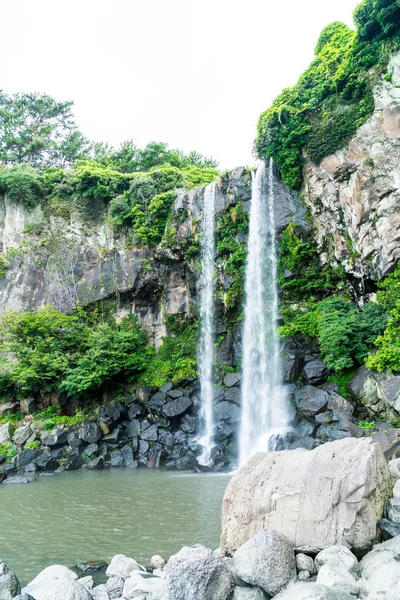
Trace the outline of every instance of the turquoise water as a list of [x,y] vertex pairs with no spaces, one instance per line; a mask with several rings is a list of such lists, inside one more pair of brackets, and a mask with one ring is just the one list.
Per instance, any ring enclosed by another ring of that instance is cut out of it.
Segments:
[[222,497],[230,476],[225,474],[203,474],[168,472],[141,469],[136,471],[124,470],[110,470],[94,472],[81,471],[57,474],[50,477],[38,477],[37,481],[26,485],[0,485],[0,556],[25,584],[46,566],[57,563],[73,566],[80,560],[109,560],[114,554],[123,553],[147,565],[152,555],[159,554],[167,558],[186,544],[200,543],[212,548],[219,546]]

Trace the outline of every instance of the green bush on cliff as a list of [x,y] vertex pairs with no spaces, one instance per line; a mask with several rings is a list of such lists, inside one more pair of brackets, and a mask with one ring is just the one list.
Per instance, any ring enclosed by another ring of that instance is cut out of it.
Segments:
[[0,169],[0,193],[5,193],[9,201],[16,203],[20,203],[28,208],[33,208],[40,202],[44,194],[44,181],[41,175],[35,169],[28,165],[18,165],[8,169]]
[[272,157],[280,168],[284,182],[292,189],[299,189],[301,184],[304,152],[316,163],[345,145],[374,110],[372,91],[372,79],[384,69],[391,51],[400,46],[398,1],[390,0],[365,0],[355,11],[355,20],[358,26],[357,33],[342,23],[336,21],[324,29],[317,43],[314,60],[293,88],[287,88],[273,102],[271,107],[260,116],[255,148],[260,159]]
[[304,236],[291,222],[284,231],[282,235],[279,252],[278,275],[278,281],[284,301],[294,301],[308,298],[314,296],[321,298],[338,290],[345,290],[345,270],[341,267],[333,267],[329,264],[321,265],[318,249],[311,239]]
[[379,291],[377,295],[377,300],[389,313],[389,318],[386,329],[382,333],[376,340],[375,343],[377,350],[375,354],[371,354],[365,361],[368,368],[376,370],[380,372],[387,370],[396,372],[400,372],[400,268],[400,263],[393,273],[389,274],[385,279],[378,283]]
[[170,315],[165,319],[165,324],[167,328],[169,335],[162,338],[162,344],[155,355],[149,363],[146,370],[140,379],[142,385],[146,385],[159,387],[169,381],[178,382],[188,377],[196,375],[196,365],[198,322],[186,317],[182,314]]
[[385,307],[377,303],[368,303],[362,311],[358,310],[353,303],[338,297],[330,297],[310,305],[308,312],[295,316],[281,328],[281,336],[304,334],[307,339],[317,338],[320,346],[322,359],[328,367],[338,371],[350,368],[356,364],[361,364],[368,354],[376,339],[384,330],[388,321],[388,315]]

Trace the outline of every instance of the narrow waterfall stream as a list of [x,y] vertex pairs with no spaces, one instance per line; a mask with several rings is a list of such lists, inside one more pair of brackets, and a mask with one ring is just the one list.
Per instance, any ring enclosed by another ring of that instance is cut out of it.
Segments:
[[215,182],[206,187],[204,191],[204,205],[202,229],[201,250],[200,304],[200,338],[198,348],[198,358],[201,392],[202,414],[204,424],[199,442],[204,448],[202,455],[198,458],[198,462],[203,465],[209,465],[211,461],[211,450],[213,446],[213,431],[214,427],[213,412],[213,373],[214,351],[214,278],[215,244],[215,206],[216,184]]
[[277,325],[278,302],[276,240],[274,210],[274,182],[273,163],[271,159],[267,173],[265,162],[261,163],[253,177],[245,287],[245,314],[243,331],[242,380],[242,415],[239,436],[239,464],[243,465],[254,452],[268,450],[268,441],[272,434],[286,427],[288,420],[284,389],[281,383],[281,374]]

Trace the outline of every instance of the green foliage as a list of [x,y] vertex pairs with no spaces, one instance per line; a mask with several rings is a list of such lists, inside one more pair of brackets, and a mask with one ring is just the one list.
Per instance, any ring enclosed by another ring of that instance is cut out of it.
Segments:
[[41,446],[41,442],[39,440],[36,440],[29,442],[25,445],[25,449],[29,449],[33,450],[37,449]]
[[382,38],[389,37],[397,31],[400,25],[400,5],[398,0],[365,0],[358,5],[354,13],[354,20],[357,26],[360,37],[370,40],[377,37]]
[[129,178],[125,175],[109,167],[105,167],[97,164],[91,161],[79,161],[74,172],[73,184],[75,193],[84,198],[89,198],[109,200],[121,193],[128,188],[129,182]]
[[281,336],[301,334],[308,338],[317,338],[320,345],[322,359],[328,367],[338,371],[351,368],[356,364],[361,364],[368,353],[378,335],[384,331],[388,318],[385,308],[379,304],[370,302],[361,312],[350,302],[338,297],[330,297],[311,306],[309,312],[299,315],[281,329]]
[[8,262],[1,256],[0,257],[0,279],[4,278],[6,275],[8,266],[9,266]]
[[230,280],[230,284],[227,290],[220,289],[220,294],[223,295],[225,305],[230,311],[232,316],[238,316],[242,309],[243,303],[245,270],[246,262],[246,248],[248,229],[248,214],[244,211],[241,202],[227,210],[217,215],[216,236],[216,243],[219,256],[222,261],[221,267]]
[[141,384],[146,385],[160,387],[168,381],[178,382],[188,377],[196,375],[196,357],[198,325],[198,321],[192,321],[181,314],[173,316],[171,315],[166,318],[165,322],[169,335],[168,337],[163,337],[163,342],[158,351],[150,362],[145,372],[141,378]]
[[1,444],[0,445],[0,456],[5,456],[7,462],[11,462],[13,458],[17,455],[17,450],[15,446],[14,446],[9,442]]
[[20,203],[29,208],[36,206],[40,201],[43,196],[44,190],[44,182],[42,177],[35,169],[28,165],[18,165],[8,169],[0,169],[0,193],[5,193],[10,201],[14,203]]
[[76,129],[71,110],[73,102],[59,102],[45,94],[27,93],[8,95],[0,90],[0,162],[7,164],[26,163],[33,166],[53,165],[58,164],[64,166],[72,164],[76,159],[87,155],[90,145],[87,139]]
[[147,340],[147,334],[139,327],[135,316],[128,316],[118,324],[101,323],[97,328],[89,333],[86,350],[76,361],[76,366],[69,371],[58,386],[59,390],[69,396],[81,396],[89,390],[95,390],[119,377],[127,381],[132,380],[145,369],[152,354],[151,348],[146,348]]
[[349,398],[350,396],[348,389],[349,383],[356,373],[357,369],[353,368],[354,369],[345,370],[339,373],[333,373],[328,376],[328,382],[333,382],[337,384],[339,388],[339,392],[341,396],[345,398]]
[[[64,315],[49,307],[34,313],[21,314],[13,312],[3,314],[0,323],[0,391],[5,392],[10,389],[26,394],[55,391],[78,396],[119,378],[132,379],[145,369],[152,351],[146,348],[147,337],[133,316],[127,317],[117,324],[114,320],[91,326],[86,322],[76,314]],[[52,412],[40,416],[54,421],[57,408],[52,408]]]
[[[364,0],[354,14],[359,30],[357,34],[342,23],[336,21],[323,30],[316,46],[315,58],[294,87],[285,89],[273,102],[271,107],[260,116],[255,148],[260,159],[272,157],[279,167],[284,181],[291,189],[299,189],[301,184],[304,152],[316,163],[346,144],[374,110],[371,81],[378,73],[383,71],[391,51],[400,45],[399,26],[399,6],[397,0]],[[388,43],[385,38],[391,38]]]
[[370,433],[375,429],[376,423],[375,421],[370,421],[370,422],[362,420],[359,420],[358,422],[358,426],[363,428],[366,433]]
[[322,298],[328,294],[345,287],[345,270],[341,267],[334,268],[329,264],[321,266],[318,249],[311,239],[304,238],[302,234],[297,232],[294,224],[290,223],[282,235],[279,252],[278,281],[284,301],[307,299],[312,295]]

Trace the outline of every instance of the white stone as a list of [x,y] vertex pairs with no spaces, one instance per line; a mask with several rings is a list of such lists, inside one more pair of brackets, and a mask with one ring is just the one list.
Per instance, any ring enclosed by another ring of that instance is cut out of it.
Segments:
[[12,441],[13,430],[14,431],[12,424],[8,422],[0,426],[0,444],[4,444]]
[[88,590],[91,591],[93,588],[94,584],[93,577],[91,576],[86,576],[78,579],[78,582],[82,585]]
[[32,588],[29,586],[25,589],[25,593],[32,595],[37,600],[92,600],[92,594],[82,585],[78,581],[66,578],[60,579],[49,578],[38,581]]
[[386,593],[398,586],[400,581],[400,536],[397,537],[376,546],[361,560],[359,567],[360,578],[359,583],[362,593],[362,598],[378,598],[384,598]]
[[354,555],[347,547],[338,545],[329,547],[321,551],[315,558],[315,565],[318,572],[323,565],[328,565],[344,569],[349,572],[351,572],[355,570],[358,564],[357,558]]
[[110,577],[110,576],[117,575],[123,578],[123,579],[127,579],[133,571],[145,571],[144,567],[138,564],[136,560],[135,560],[124,555],[120,554],[114,556],[111,561],[106,571],[106,575]]
[[4,562],[0,560],[0,600],[12,600],[16,595],[20,593],[20,586],[19,582],[17,578],[14,574],[7,566]]
[[298,574],[297,579],[300,581],[305,581],[309,579],[310,579],[311,575],[309,571],[305,570],[301,570],[303,571],[299,571]]
[[398,480],[395,485],[393,489],[393,498],[396,500],[400,500],[400,480]]
[[75,572],[68,568],[63,565],[51,565],[43,570],[29,583],[27,587],[30,587],[43,580],[50,579],[58,579],[77,580],[78,576]]
[[221,548],[224,554],[230,555],[264,527],[275,529],[285,535],[296,547],[313,546],[321,549],[344,542],[356,550],[368,550],[376,536],[376,523],[382,517],[384,504],[391,494],[390,476],[385,458],[379,445],[370,438],[348,438],[324,444],[311,451],[300,449],[270,453],[257,453],[234,475],[228,484],[223,500]]
[[320,567],[317,578],[316,583],[330,587],[334,587],[340,585],[346,585],[357,586],[357,583],[355,579],[348,570],[340,566],[336,566],[329,564],[325,564]]
[[143,582],[139,583],[134,587],[133,592],[143,592],[146,594],[150,593],[152,600],[164,600],[166,593],[166,587],[167,585],[166,580],[159,578],[143,578]]
[[166,563],[166,560],[162,557],[159,555],[154,555],[151,559],[151,566],[153,569],[157,569],[162,570],[164,567]]
[[390,461],[389,460],[388,466],[392,481],[393,485],[394,484],[400,479],[400,458],[398,458]]

